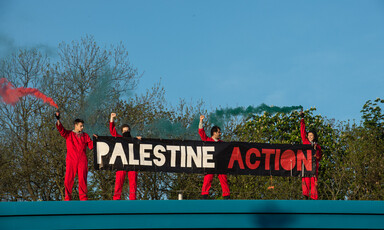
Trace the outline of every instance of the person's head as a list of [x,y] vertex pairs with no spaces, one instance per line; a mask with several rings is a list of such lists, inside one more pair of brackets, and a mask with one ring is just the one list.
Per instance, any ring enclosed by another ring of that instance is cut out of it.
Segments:
[[121,128],[122,132],[122,136],[125,137],[131,137],[130,130],[131,130],[129,125],[127,124],[123,124]]
[[221,129],[217,126],[213,126],[211,130],[211,137],[214,139],[220,139],[221,135]]
[[121,129],[122,133],[129,132],[130,132],[130,126],[127,124],[123,124],[121,127]]
[[74,122],[74,128],[75,132],[82,132],[84,128],[84,121],[81,119],[75,119]]
[[307,133],[307,137],[310,142],[318,142],[318,138],[317,134],[315,130],[311,130]]

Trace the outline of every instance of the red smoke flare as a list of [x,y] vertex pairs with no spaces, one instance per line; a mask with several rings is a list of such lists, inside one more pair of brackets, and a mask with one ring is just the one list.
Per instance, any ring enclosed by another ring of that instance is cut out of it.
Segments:
[[27,88],[19,87],[21,88],[16,88],[5,78],[1,78],[0,81],[0,96],[3,102],[7,104],[15,105],[19,100],[22,97],[29,95],[33,95],[36,97],[41,99],[46,103],[57,108],[58,108],[57,104],[54,102],[52,98],[48,97],[42,93],[37,89],[33,88]]

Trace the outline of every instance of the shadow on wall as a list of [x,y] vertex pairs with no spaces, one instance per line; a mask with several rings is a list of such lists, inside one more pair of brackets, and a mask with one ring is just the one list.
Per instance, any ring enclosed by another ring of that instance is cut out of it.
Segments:
[[272,201],[265,204],[261,206],[263,207],[258,207],[258,209],[254,212],[255,216],[254,220],[255,224],[255,227],[264,228],[282,228],[280,229],[288,228],[292,228],[289,226],[293,226],[296,221],[297,217],[293,214],[295,213],[290,213],[289,210],[284,210],[275,203],[277,202]]

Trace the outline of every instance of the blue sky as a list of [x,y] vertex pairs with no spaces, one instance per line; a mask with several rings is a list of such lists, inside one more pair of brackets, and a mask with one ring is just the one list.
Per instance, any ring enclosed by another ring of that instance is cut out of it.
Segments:
[[0,58],[16,48],[39,47],[53,55],[59,43],[65,41],[79,40],[86,35],[93,35],[100,46],[123,43],[129,51],[131,63],[144,73],[136,92],[141,93],[161,80],[162,84],[165,88],[167,100],[175,106],[181,97],[189,101],[197,101],[203,98],[209,110],[219,107],[257,106],[262,103],[278,106],[292,106],[301,105],[305,108],[316,107],[319,114],[338,120],[360,119],[360,111],[365,101],[384,97],[384,1],[359,0],[325,1],[286,0],[252,1],[196,0],[184,1],[178,0],[105,1],[69,0],[64,1],[20,0],[0,0]]

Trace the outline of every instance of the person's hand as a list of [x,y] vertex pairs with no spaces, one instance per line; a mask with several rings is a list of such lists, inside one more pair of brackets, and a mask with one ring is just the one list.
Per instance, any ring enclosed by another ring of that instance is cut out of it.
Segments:
[[200,115],[200,121],[204,121],[202,120],[206,117],[204,115]]
[[93,134],[93,135],[97,140],[98,136],[97,134]]
[[136,136],[137,139],[140,140],[143,138],[140,136]]
[[56,119],[59,120],[60,120],[60,112],[58,111],[56,111],[55,114]]
[[117,116],[116,113],[111,113],[110,118],[110,122],[113,122],[115,117]]

